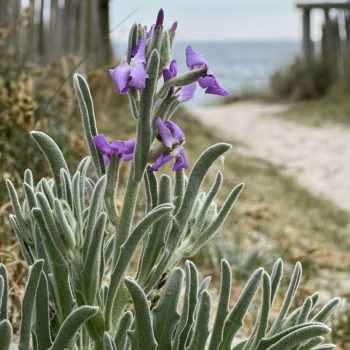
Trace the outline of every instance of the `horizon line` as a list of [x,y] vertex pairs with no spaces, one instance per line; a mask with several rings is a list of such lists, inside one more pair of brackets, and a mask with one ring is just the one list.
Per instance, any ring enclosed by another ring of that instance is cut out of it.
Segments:
[[[191,41],[194,42],[249,42],[296,42],[294,43],[300,42],[301,44],[301,39],[297,38],[225,38],[215,39],[211,38],[207,39],[203,38],[179,38],[175,41],[178,43],[187,42]],[[118,42],[127,43],[127,40],[123,39],[113,38],[111,38],[113,42]],[[313,42],[317,41],[319,40],[313,40],[315,41]]]

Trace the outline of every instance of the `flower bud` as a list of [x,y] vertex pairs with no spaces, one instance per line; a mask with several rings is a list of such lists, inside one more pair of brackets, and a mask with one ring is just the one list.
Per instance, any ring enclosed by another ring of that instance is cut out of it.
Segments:
[[164,12],[161,8],[158,14],[156,24],[154,28],[149,47],[147,47],[147,53],[146,57],[148,62],[148,60],[153,50],[155,49],[160,53],[161,46],[162,42],[163,24],[164,18]]
[[58,228],[63,239],[63,240],[69,249],[74,249],[76,246],[75,233],[77,226],[74,217],[70,211],[69,205],[63,200],[58,200],[60,199],[55,198],[54,203],[54,217]]
[[160,9],[157,16],[156,24],[156,28],[159,27],[163,27],[164,17],[164,13],[163,9]]
[[171,50],[169,34],[168,32],[164,32],[163,34],[161,46],[160,55],[160,59],[159,74],[161,74],[161,73],[166,66],[167,66],[170,61],[171,57]]
[[172,49],[174,41],[175,35],[176,35],[176,31],[178,23],[176,22],[174,22],[172,26],[169,30],[170,44],[171,49]]
[[202,191],[197,197],[197,198],[194,203],[190,216],[190,220],[191,224],[195,222],[198,215],[203,204],[203,197],[204,193]]
[[132,49],[136,44],[137,46],[138,38],[138,27],[136,23],[132,26],[132,27],[129,33],[128,41],[127,58],[127,62],[130,63],[131,59],[131,55]]
[[217,215],[217,204],[215,203],[211,203],[211,204],[209,207],[205,220],[202,230],[203,230],[210,226],[211,223],[216,219]]

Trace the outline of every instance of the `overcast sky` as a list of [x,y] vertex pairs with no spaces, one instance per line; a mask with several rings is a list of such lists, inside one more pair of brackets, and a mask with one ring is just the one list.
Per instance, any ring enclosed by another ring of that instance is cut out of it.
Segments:
[[[139,9],[124,25],[113,33],[113,39],[126,40],[128,29],[132,23],[137,22],[150,26],[154,21],[159,8],[163,8],[165,12],[165,22],[168,27],[173,21],[177,20],[179,24],[176,38],[186,40],[190,39],[201,40],[226,40],[233,39],[237,40],[268,39],[299,39],[301,34],[301,13],[295,7],[295,1],[291,0],[130,0],[126,1],[118,0],[111,0],[111,26],[115,25],[134,10]],[[313,33],[315,38],[319,37],[320,15],[316,10],[313,17]]]

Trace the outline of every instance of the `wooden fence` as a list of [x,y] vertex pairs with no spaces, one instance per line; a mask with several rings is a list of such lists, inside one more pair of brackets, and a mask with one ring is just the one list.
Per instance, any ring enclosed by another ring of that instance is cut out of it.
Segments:
[[24,0],[0,0],[0,29],[6,37],[5,41],[6,45],[14,49],[19,59],[28,60],[40,63],[51,63],[63,56],[71,54],[81,58],[89,55],[89,62],[95,65],[107,63],[113,58],[111,45],[109,37],[109,0],[29,0],[29,7],[24,8]]

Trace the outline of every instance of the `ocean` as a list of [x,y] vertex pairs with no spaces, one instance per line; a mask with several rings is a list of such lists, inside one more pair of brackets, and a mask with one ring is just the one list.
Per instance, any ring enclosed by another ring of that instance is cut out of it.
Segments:
[[[186,72],[185,49],[190,43],[194,49],[205,57],[218,80],[231,95],[240,95],[250,91],[258,92],[263,91],[268,88],[270,75],[279,69],[293,62],[296,56],[301,54],[301,44],[296,41],[269,41],[236,41],[214,42],[205,42],[201,41],[195,42],[175,42],[173,53],[173,58],[177,60],[179,74]],[[195,97],[186,104],[193,106],[198,106],[218,102],[218,97],[211,95],[205,95],[201,89],[197,88]],[[115,48],[118,58],[123,59],[126,48],[126,43],[116,43]]]

